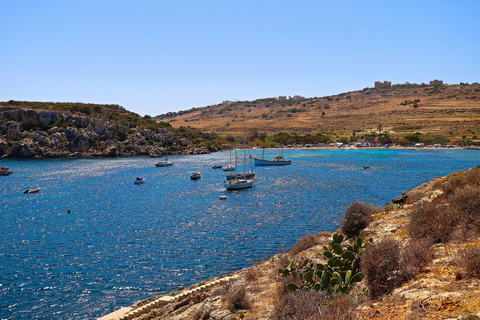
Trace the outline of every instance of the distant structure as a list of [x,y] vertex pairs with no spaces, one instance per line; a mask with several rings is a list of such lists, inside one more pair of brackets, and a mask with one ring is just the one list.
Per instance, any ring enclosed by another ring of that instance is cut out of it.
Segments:
[[280,96],[279,95],[278,100],[286,100],[287,99],[286,96]]
[[391,82],[389,81],[379,82],[381,81],[375,81],[375,88],[379,89],[380,88],[390,88],[391,86]]
[[301,100],[305,99],[304,97],[299,95],[296,95],[292,97],[288,97],[291,99],[296,100]]
[[438,86],[443,85],[443,81],[441,80],[440,80],[434,79],[436,80],[430,81],[430,85],[433,86]]

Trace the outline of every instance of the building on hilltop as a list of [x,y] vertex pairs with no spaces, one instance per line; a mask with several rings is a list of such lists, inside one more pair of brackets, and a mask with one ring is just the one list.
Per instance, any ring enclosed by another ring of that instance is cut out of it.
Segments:
[[389,81],[379,82],[381,81],[375,81],[375,88],[390,88],[391,86],[391,82]]
[[289,97],[290,99],[295,100],[301,100],[305,99],[304,97],[299,95],[296,95],[292,97]]
[[430,85],[433,86],[438,86],[443,85],[443,81],[441,80],[440,80],[434,79],[436,80],[430,81]]

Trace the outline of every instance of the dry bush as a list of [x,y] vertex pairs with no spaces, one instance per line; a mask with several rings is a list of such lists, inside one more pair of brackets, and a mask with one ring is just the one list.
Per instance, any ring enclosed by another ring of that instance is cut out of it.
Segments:
[[455,175],[448,178],[448,180],[443,183],[442,188],[442,189],[445,194],[445,195],[449,196],[455,193],[457,189],[463,188],[465,186],[466,182],[465,175],[462,173],[460,173]]
[[245,275],[245,279],[248,281],[254,281],[261,277],[262,274],[258,267],[254,266],[252,267],[247,269]]
[[363,203],[359,201],[356,201],[347,208],[343,219],[341,228],[343,234],[350,238],[353,237],[358,237],[361,231],[367,227],[371,219],[371,215],[374,213],[375,209],[373,205]]
[[408,194],[408,199],[407,197],[404,204],[414,204],[418,202],[425,197],[426,197],[427,193],[424,191],[422,192],[412,192]]
[[308,234],[300,239],[288,252],[289,254],[294,255],[295,255],[306,250],[307,249],[312,247],[318,244],[315,236],[310,234]]
[[230,286],[225,286],[222,296],[222,300],[226,303],[231,311],[236,310],[242,310],[250,308],[250,303],[246,296],[246,285],[232,285]]
[[467,230],[472,229],[476,231],[476,232],[480,232],[480,188],[472,186],[469,186],[464,188],[457,191],[449,200],[453,208],[457,210],[461,220],[460,222]]
[[469,168],[465,173],[465,179],[467,184],[472,186],[477,185],[480,181],[480,172],[479,168]]
[[411,279],[417,274],[424,271],[424,269],[433,259],[434,253],[432,245],[430,241],[424,239],[422,240],[412,241],[401,251],[400,262],[400,268],[402,276],[402,280],[406,281]]
[[443,184],[443,180],[439,179],[440,180],[437,180],[433,183],[431,188],[433,189],[431,190],[435,190],[442,189]]
[[366,285],[373,299],[375,299],[391,292],[400,282],[400,244],[398,240],[392,240],[383,240],[371,246],[361,254],[361,270],[365,277]]
[[414,240],[424,239],[433,242],[431,243],[447,242],[458,224],[459,220],[458,212],[444,203],[432,201],[434,202],[425,202],[418,205],[416,207],[410,216],[410,219],[407,226],[407,230],[410,237]]
[[345,320],[353,320],[357,319],[357,318],[354,312],[357,306],[357,304],[353,296],[349,295],[341,295],[332,296],[329,300],[325,300],[323,304],[320,307],[320,319],[325,320],[336,320],[340,319]]
[[467,277],[471,277],[480,278],[480,245],[472,245],[459,250],[459,259],[458,263],[464,270]]
[[320,319],[319,307],[324,300],[327,299],[327,293],[323,291],[308,291],[296,290],[298,291],[283,295],[275,311],[275,319],[280,320],[289,320]]

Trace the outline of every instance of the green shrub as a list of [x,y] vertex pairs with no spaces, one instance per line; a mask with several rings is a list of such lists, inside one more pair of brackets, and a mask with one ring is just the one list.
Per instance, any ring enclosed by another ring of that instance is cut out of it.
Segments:
[[357,201],[349,206],[346,211],[343,219],[341,228],[343,234],[350,238],[354,237],[358,237],[361,231],[367,227],[371,219],[371,215],[372,215],[374,211],[374,206]]
[[31,118],[24,119],[26,120],[21,121],[20,126],[22,130],[27,131],[28,131],[35,128],[40,127],[40,123],[38,121]]

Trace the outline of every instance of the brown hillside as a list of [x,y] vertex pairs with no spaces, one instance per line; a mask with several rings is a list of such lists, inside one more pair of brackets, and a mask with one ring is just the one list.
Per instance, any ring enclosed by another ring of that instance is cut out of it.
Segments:
[[221,104],[158,116],[154,119],[170,122],[173,127],[190,126],[223,135],[241,135],[244,124],[249,128],[255,128],[269,135],[280,132],[295,132],[299,134],[323,132],[334,133],[339,136],[350,136],[353,130],[366,133],[373,131],[388,131],[391,136],[401,137],[409,132],[418,132],[442,136],[452,140],[459,139],[464,135],[469,139],[475,141],[480,130],[480,83],[471,84],[434,86],[412,84],[398,85],[384,89],[366,88],[362,90],[332,96],[309,98],[305,99],[297,97],[289,99],[272,98],[249,101],[225,102]]

